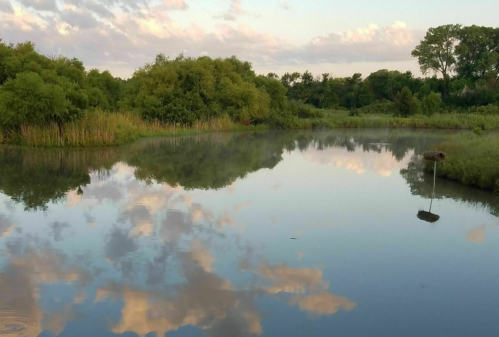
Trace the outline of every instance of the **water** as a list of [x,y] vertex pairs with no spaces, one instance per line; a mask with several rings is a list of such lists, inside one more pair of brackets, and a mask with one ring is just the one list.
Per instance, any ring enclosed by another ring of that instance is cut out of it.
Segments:
[[253,336],[497,336],[499,332],[499,267],[499,204],[492,193],[463,187],[456,183],[438,180],[431,212],[441,217],[435,224],[417,219],[418,211],[429,211],[434,177],[423,174],[419,155],[449,134],[408,131],[356,131],[310,132],[255,134],[206,134],[194,137],[144,140],[119,148],[80,150],[22,150],[0,147],[0,336],[110,336],[114,334],[129,336]]

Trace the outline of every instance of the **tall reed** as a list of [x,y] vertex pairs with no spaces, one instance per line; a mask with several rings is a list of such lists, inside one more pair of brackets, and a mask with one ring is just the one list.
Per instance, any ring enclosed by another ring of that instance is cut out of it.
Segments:
[[100,111],[86,112],[82,119],[62,124],[62,136],[56,123],[44,126],[22,125],[18,133],[9,134],[3,137],[4,142],[14,143],[32,147],[60,147],[65,146],[74,147],[109,146],[122,144],[142,137],[176,135],[206,131],[216,131],[235,130],[240,128],[226,116],[208,121],[197,121],[191,126],[168,123],[162,123],[158,121],[149,122],[142,119],[139,115],[132,113],[105,113]]

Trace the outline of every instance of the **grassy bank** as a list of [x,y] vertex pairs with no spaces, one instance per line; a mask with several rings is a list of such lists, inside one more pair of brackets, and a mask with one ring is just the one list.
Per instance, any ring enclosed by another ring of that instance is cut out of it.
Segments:
[[[467,134],[457,135],[448,139],[444,142],[435,146],[434,150],[444,151],[447,155],[447,161],[438,164],[437,171],[438,176],[449,179],[458,181],[464,184],[491,190],[499,190],[499,135],[495,134],[485,135],[481,136],[474,133],[465,133]],[[433,172],[433,164],[427,163],[426,168],[427,171]]]
[[[138,115],[134,113],[107,113],[99,111],[89,111],[80,119],[63,124],[61,128],[55,123],[44,126],[22,125],[18,131],[0,132],[0,143],[34,147],[80,147],[113,146],[123,144],[143,137],[160,136],[169,136],[212,131],[261,130],[271,128],[265,124],[246,126],[233,122],[228,116],[203,122],[199,121],[189,126],[176,124],[162,123],[158,121],[150,122],[144,120]],[[457,114],[437,114],[429,117],[421,115],[405,118],[386,115],[374,115],[350,116],[348,111],[341,110],[337,111],[325,111],[323,118],[303,119],[294,117],[279,127],[286,129],[327,129],[350,128],[406,128],[429,129],[466,129],[499,130],[499,116],[491,115]]]
[[243,126],[232,122],[228,116],[205,122],[199,121],[190,126],[162,123],[157,121],[151,122],[144,121],[140,116],[132,113],[106,113],[98,111],[86,113],[82,119],[61,125],[61,131],[56,123],[45,126],[22,125],[19,131],[0,133],[1,142],[5,144],[12,144],[31,147],[80,147],[113,146],[123,144],[143,137],[162,136],[168,136],[198,133],[208,131],[220,131],[258,129],[266,128],[263,126]]
[[323,119],[307,119],[299,120],[297,124],[297,128],[305,129],[318,128],[414,128],[437,129],[474,129],[478,128],[482,130],[499,130],[499,115],[460,114],[456,113],[442,114],[436,114],[432,116],[417,115],[406,118],[402,117],[395,117],[388,115],[377,115],[349,116],[349,111],[327,111]]

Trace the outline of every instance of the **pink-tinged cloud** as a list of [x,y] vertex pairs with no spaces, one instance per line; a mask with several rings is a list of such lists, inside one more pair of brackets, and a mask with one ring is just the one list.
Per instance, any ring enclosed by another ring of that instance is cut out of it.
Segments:
[[223,18],[231,20],[248,12],[240,0],[232,0],[228,11],[218,23],[208,26],[201,20],[194,22],[180,22],[175,18],[178,11],[183,9],[188,14],[192,10],[184,0],[164,0],[159,4],[147,1],[135,2],[127,0],[106,0],[96,1],[74,0],[59,1],[57,6],[46,0],[24,0],[24,7],[11,6],[9,0],[0,0],[0,30],[3,41],[16,43],[32,40],[43,54],[60,54],[81,59],[89,68],[94,67],[111,70],[116,76],[129,77],[135,69],[153,60],[156,54],[163,53],[172,57],[182,53],[187,56],[229,57],[235,55],[241,59],[250,61],[258,68],[286,68],[290,71],[309,65],[367,62],[390,62],[412,60],[410,52],[422,35],[421,31],[411,31],[401,20],[385,28],[372,24],[364,28],[331,33],[317,37],[302,45],[294,45],[283,39],[263,31],[258,27],[248,24],[224,22]]

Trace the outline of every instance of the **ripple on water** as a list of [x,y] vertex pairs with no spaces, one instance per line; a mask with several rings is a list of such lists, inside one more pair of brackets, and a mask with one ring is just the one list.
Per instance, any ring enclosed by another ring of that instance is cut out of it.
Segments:
[[31,321],[31,319],[25,316],[13,311],[0,311],[0,336],[27,336],[25,337],[37,336],[41,331],[39,324],[36,322]]

